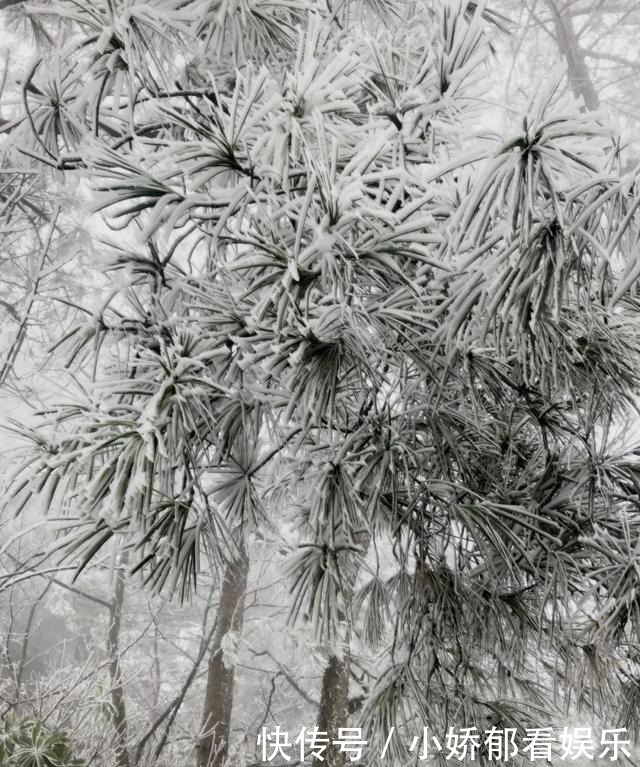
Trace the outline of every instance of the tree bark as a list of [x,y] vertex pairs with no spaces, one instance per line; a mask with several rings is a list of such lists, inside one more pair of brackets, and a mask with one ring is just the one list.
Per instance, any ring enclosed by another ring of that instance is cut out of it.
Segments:
[[558,0],[547,0],[547,4],[552,14],[558,47],[560,52],[564,57],[567,63],[567,74],[572,91],[577,98],[582,97],[588,110],[597,110],[600,104],[599,98],[590,75],[586,61],[573,25],[573,21],[570,15],[563,12],[558,6]]
[[233,705],[234,675],[234,666],[226,666],[223,658],[222,643],[225,636],[229,631],[240,632],[243,623],[245,598],[249,566],[249,559],[243,548],[240,556],[227,566],[223,582],[215,630],[209,655],[206,692],[201,727],[201,735],[198,747],[198,767],[222,767],[227,760],[232,709]]
[[[320,703],[318,712],[317,727],[318,731],[327,733],[329,742],[323,755],[324,761],[314,757],[314,764],[321,764],[327,767],[345,767],[345,755],[332,741],[338,737],[339,728],[347,726],[349,709],[350,647],[347,640],[343,656],[331,655],[323,674]],[[346,587],[343,595],[346,605],[350,605],[359,568],[356,566],[345,572]],[[355,535],[355,542],[365,555],[368,550],[371,538],[368,532]],[[350,633],[347,629],[347,639]]]
[[130,762],[128,750],[128,728],[121,668],[119,643],[125,588],[124,566],[127,558],[123,557],[119,565],[116,569],[116,576],[114,594],[110,607],[107,646],[111,684],[111,699],[115,732],[115,747],[117,767],[130,767]]
[[322,755],[325,761],[315,758],[313,764],[322,764],[326,767],[345,767],[345,754],[339,751],[338,747],[333,745],[333,740],[338,737],[338,728],[346,726],[348,714],[349,660],[348,653],[345,649],[345,657],[341,659],[334,655],[331,656],[323,675],[320,704],[318,714],[317,727],[320,732],[326,732],[329,742],[326,750]]

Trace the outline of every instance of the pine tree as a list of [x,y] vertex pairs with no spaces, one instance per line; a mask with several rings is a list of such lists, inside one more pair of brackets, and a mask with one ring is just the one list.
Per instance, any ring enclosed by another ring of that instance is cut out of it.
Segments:
[[[636,178],[622,175],[616,142],[599,120],[558,97],[556,82],[541,90],[506,139],[478,129],[486,113],[483,86],[491,72],[490,36],[500,33],[501,20],[480,4],[461,2],[344,2],[160,0],[152,6],[107,1],[49,4],[34,17],[42,30],[60,24],[66,44],[53,50],[55,66],[35,65],[24,86],[25,114],[11,132],[12,147],[68,176],[86,178],[91,203],[111,230],[108,244],[113,290],[100,310],[58,342],[71,369],[86,372],[76,398],[22,431],[33,446],[15,494],[21,507],[36,493],[67,516],[63,549],[84,567],[109,543],[128,551],[130,567],[148,587],[188,598],[202,567],[218,574],[222,593],[199,750],[201,767],[222,765],[228,755],[234,673],[220,662],[224,633],[240,629],[252,540],[285,530],[290,545],[291,621],[305,625],[329,650],[318,723],[333,738],[348,721],[350,669],[354,647],[373,647],[382,661],[360,716],[372,738],[451,726],[528,726],[547,715],[551,687],[588,706],[622,707],[630,725],[637,715],[629,700],[639,683],[633,639],[638,630],[638,464],[635,450],[616,441],[622,424],[635,414],[639,356]],[[344,765],[344,753],[329,745],[325,764]],[[406,744],[394,738],[389,755],[406,760]]]

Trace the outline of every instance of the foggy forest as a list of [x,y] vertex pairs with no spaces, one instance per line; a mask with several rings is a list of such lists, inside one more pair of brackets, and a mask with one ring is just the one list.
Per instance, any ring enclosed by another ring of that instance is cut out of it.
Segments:
[[640,5],[626,0],[0,0],[0,767],[316,767],[449,765],[640,766]]

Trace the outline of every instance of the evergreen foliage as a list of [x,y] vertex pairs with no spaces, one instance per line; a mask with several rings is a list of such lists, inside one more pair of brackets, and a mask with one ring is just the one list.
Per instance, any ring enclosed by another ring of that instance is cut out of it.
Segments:
[[58,729],[52,730],[46,728],[42,722],[34,719],[7,717],[0,724],[0,763],[5,767],[84,767],[84,763],[74,757],[70,741],[66,732]]
[[[108,227],[109,273],[114,288],[100,311],[83,318],[57,345],[77,379],[76,396],[19,431],[33,446],[14,491],[20,508],[36,494],[62,519],[61,549],[83,569],[109,543],[128,549],[130,568],[152,589],[189,597],[202,567],[221,574],[258,536],[290,546],[291,616],[339,656],[356,647],[375,654],[379,673],[361,714],[368,731],[381,738],[390,728],[548,725],[550,692],[559,706],[585,705],[630,728],[637,720],[640,534],[638,448],[621,440],[624,424],[635,418],[640,371],[638,186],[635,173],[623,175],[619,147],[601,119],[559,95],[559,77],[542,87],[520,122],[504,137],[487,128],[486,87],[491,65],[490,39],[505,23],[482,4],[447,1],[158,0],[152,5],[100,0],[43,5],[27,17],[46,43],[61,39],[50,64],[36,63],[24,84],[24,114],[11,128],[12,149],[86,184],[91,204]],[[407,759],[399,740],[394,757]]]

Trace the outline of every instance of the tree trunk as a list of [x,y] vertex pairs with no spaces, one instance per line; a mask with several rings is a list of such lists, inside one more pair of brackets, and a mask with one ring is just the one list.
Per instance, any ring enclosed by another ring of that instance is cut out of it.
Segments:
[[116,575],[114,595],[110,606],[107,645],[111,686],[111,699],[115,732],[116,767],[130,767],[130,763],[128,751],[128,731],[126,711],[121,669],[119,643],[125,587],[124,565],[126,564],[126,557],[122,557],[119,567],[116,567]]
[[345,754],[340,752],[338,747],[333,745],[332,741],[338,737],[338,728],[346,726],[348,711],[349,663],[348,653],[345,649],[345,657],[341,659],[334,655],[331,656],[323,675],[321,694],[317,725],[319,731],[326,732],[330,741],[324,754],[324,761],[314,758],[314,764],[322,764],[326,767],[345,767]]
[[570,15],[564,14],[558,6],[558,0],[546,0],[551,11],[553,18],[557,44],[560,52],[564,57],[567,63],[567,72],[570,85],[574,95],[578,98],[582,97],[588,110],[597,110],[599,106],[599,99],[589,72],[586,61],[573,25],[573,21]]
[[205,700],[201,728],[201,735],[198,747],[198,767],[221,767],[227,759],[233,699],[234,677],[234,668],[225,666],[223,661],[222,642],[226,634],[230,631],[238,632],[242,629],[249,562],[246,552],[242,549],[240,557],[228,565],[224,576],[216,625],[209,656]]
[[[326,751],[322,754],[324,761],[314,758],[314,764],[321,764],[327,767],[344,767],[346,755],[333,745],[333,740],[338,737],[338,729],[347,726],[349,711],[349,697],[350,654],[348,638],[351,632],[347,629],[347,640],[342,660],[335,655],[331,655],[323,674],[320,703],[318,713],[317,727],[319,732],[326,732],[329,740]],[[346,587],[343,596],[348,607],[351,600],[358,572],[358,565],[345,572]],[[355,535],[355,542],[365,555],[369,548],[371,537],[368,532]]]

